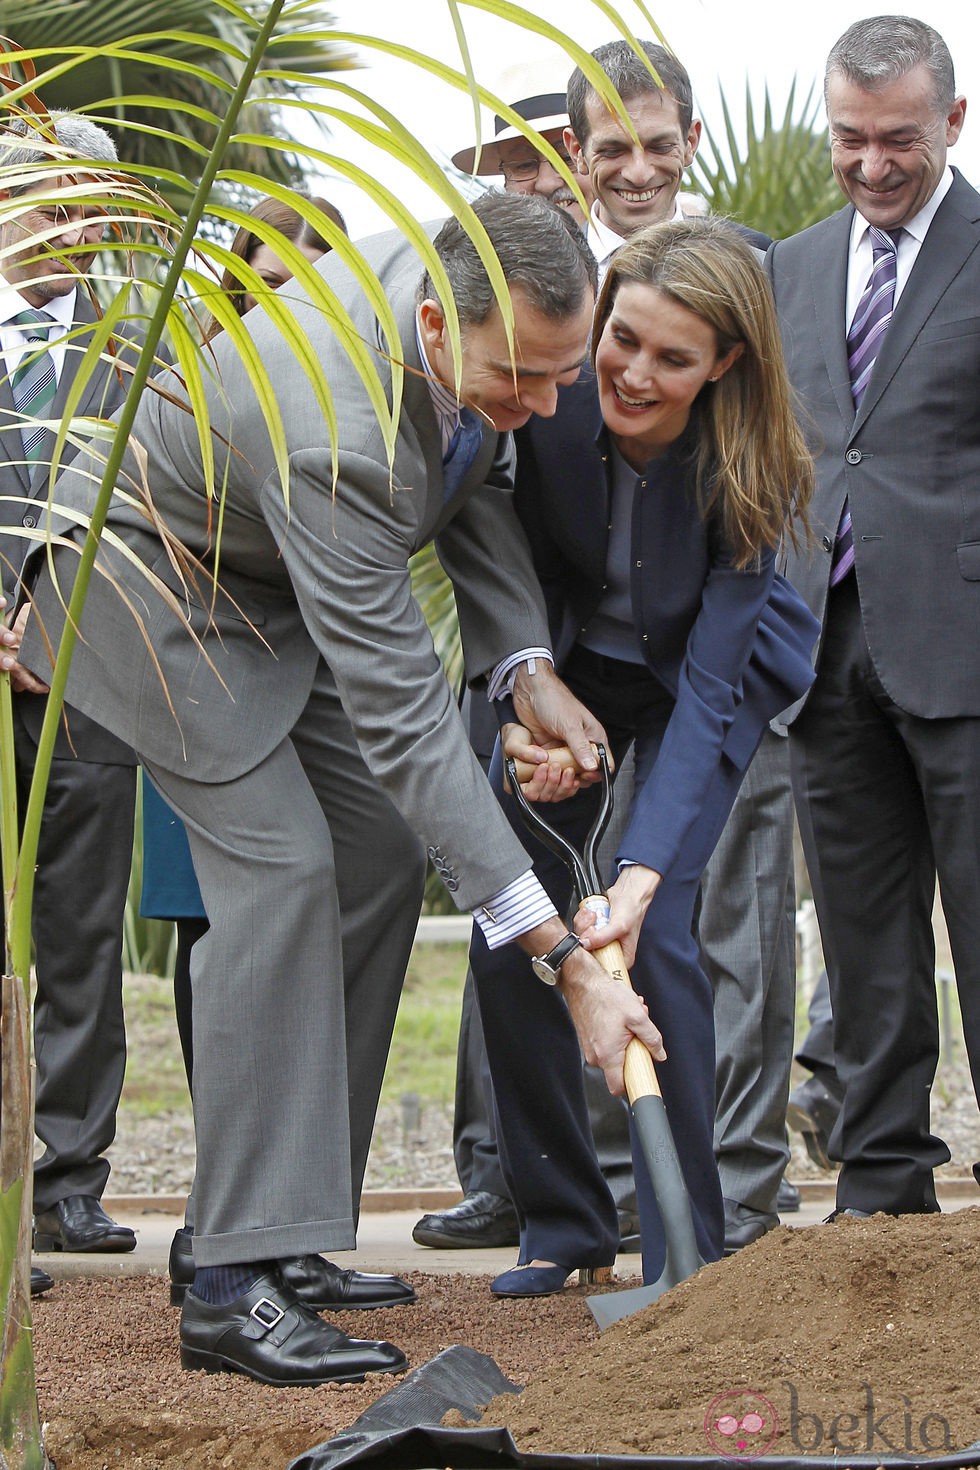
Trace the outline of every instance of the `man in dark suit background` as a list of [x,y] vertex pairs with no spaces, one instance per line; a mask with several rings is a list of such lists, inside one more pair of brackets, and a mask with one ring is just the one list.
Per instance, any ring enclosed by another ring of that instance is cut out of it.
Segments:
[[888,16],[859,21],[833,46],[824,81],[835,175],[850,204],[836,215],[772,249],[769,261],[791,377],[800,395],[817,462],[817,489],[810,512],[819,544],[791,562],[789,573],[823,623],[815,683],[790,730],[794,788],[832,992],[835,1048],[845,1101],[829,1152],[842,1161],[835,1213],[920,1212],[937,1210],[933,1172],[950,1154],[930,1129],[929,1097],[939,1055],[931,912],[937,876],[950,936],[974,1085],[980,1083],[980,666],[976,654],[980,615],[980,318],[980,196],[946,162],[964,124],[965,100],[956,95],[952,62],[942,37],[918,19]]
[[[100,1204],[110,1167],[103,1155],[113,1139],[126,1058],[121,969],[123,917],[131,863],[135,789],[135,756],[131,749],[78,711],[69,711],[70,734],[60,730],[45,803],[33,908],[37,987],[33,1033],[37,1068],[36,1131],[46,1148],[33,1169],[37,1249],[125,1253],[135,1248],[135,1234],[109,1219]],[[59,186],[94,178],[89,166],[111,168],[118,158],[110,135],[81,116],[54,114],[57,143],[36,133],[7,132],[0,158],[8,187],[1,190],[0,341],[5,366],[0,386],[0,454],[3,494],[0,516],[0,570],[9,609],[32,530],[49,492],[49,468],[56,436],[43,422],[61,419],[96,317],[85,282],[105,227],[105,209],[82,199],[55,204],[49,198]],[[11,671],[19,804],[26,805],[45,705],[44,686],[16,667]],[[128,376],[106,356],[90,376],[75,415],[106,416],[122,403]],[[58,179],[37,176],[37,169],[60,155],[65,150],[65,173]],[[77,450],[66,441],[60,459],[68,463]],[[10,629],[3,639],[14,650],[19,636]],[[31,1285],[43,1288],[45,1273],[35,1272]],[[123,337],[133,341],[133,328],[122,328]],[[124,363],[126,341],[116,347]],[[47,243],[31,238],[49,231]]]

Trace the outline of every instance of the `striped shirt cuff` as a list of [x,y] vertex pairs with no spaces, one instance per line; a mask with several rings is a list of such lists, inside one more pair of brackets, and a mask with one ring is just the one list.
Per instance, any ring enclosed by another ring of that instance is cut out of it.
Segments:
[[473,915],[483,934],[490,949],[498,948],[539,925],[557,916],[557,911],[531,869],[513,881],[482,905],[473,910]]
[[489,678],[487,688],[487,698],[492,701],[512,694],[514,681],[517,671],[521,665],[526,663],[531,674],[535,673],[535,660],[539,657],[552,666],[554,661],[551,651],[546,648],[528,648],[515,653],[498,663]]

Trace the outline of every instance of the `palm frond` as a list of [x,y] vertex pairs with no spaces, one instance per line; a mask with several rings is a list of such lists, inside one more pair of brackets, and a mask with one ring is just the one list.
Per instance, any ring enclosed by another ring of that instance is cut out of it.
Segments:
[[750,90],[746,85],[744,126],[740,126],[726,97],[721,96],[722,130],[718,137],[705,126],[703,142],[690,171],[696,190],[707,199],[711,212],[727,215],[777,238],[784,238],[835,212],[842,200],[831,170],[829,140],[826,128],[818,122],[822,100],[812,87],[798,110],[794,80],[781,119],[774,121],[768,87],[764,93],[763,115],[758,124]]

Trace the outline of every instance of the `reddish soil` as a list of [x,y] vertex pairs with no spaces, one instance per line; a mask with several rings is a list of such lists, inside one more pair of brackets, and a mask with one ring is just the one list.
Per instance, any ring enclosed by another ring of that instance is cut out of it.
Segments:
[[[980,1208],[942,1216],[840,1221],[834,1227],[776,1231],[731,1260],[707,1268],[659,1302],[599,1335],[579,1288],[541,1302],[495,1303],[482,1277],[416,1275],[419,1304],[402,1310],[340,1314],[333,1320],[353,1335],[391,1336],[418,1366],[450,1344],[463,1343],[489,1354],[509,1377],[529,1385],[523,1394],[494,1401],[482,1422],[508,1425],[524,1451],[617,1454],[709,1454],[715,1449],[743,1461],[757,1454],[949,1452],[980,1440]],[[161,1277],[66,1281],[34,1304],[39,1396],[48,1452],[61,1470],[217,1470],[282,1470],[296,1455],[346,1429],[394,1380],[311,1390],[268,1390],[239,1377],[182,1373],[177,1356],[177,1319]]]

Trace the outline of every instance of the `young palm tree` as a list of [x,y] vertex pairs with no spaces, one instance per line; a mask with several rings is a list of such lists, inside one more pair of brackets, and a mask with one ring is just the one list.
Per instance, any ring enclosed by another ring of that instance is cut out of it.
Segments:
[[738,127],[726,98],[722,94],[722,137],[705,128],[702,144],[691,168],[695,189],[704,196],[712,213],[726,214],[777,239],[789,237],[839,209],[842,198],[831,171],[829,137],[822,119],[822,99],[811,91],[798,111],[793,81],[782,118],[774,122],[769,92],[765,90],[761,120],[757,116],[751,94],[746,87],[744,126]]
[[[0,789],[5,917],[0,1140],[0,1470],[42,1470],[46,1465],[36,1398],[28,1297],[32,1128],[29,1076],[29,973],[33,874],[45,788],[81,607],[141,390],[155,370],[158,344],[165,333],[191,405],[201,404],[203,375],[211,366],[199,327],[206,311],[215,314],[247,364],[288,494],[286,441],[273,383],[251,352],[251,338],[216,284],[229,252],[197,233],[205,210],[224,196],[216,211],[236,227],[245,217],[233,204],[239,190],[281,195],[306,160],[325,163],[366,189],[417,249],[444,302],[457,357],[460,338],[446,278],[428,238],[377,174],[309,145],[282,146],[289,106],[348,123],[386,157],[395,157],[431,186],[470,233],[497,291],[503,321],[512,335],[512,308],[496,259],[470,206],[398,118],[339,76],[350,64],[343,37],[326,29],[321,12],[305,0],[168,0],[166,33],[156,28],[158,6],[144,0],[8,0],[2,9],[5,33],[0,68],[8,120],[26,119],[44,131],[49,106],[71,106],[112,123],[125,161],[111,174],[71,173],[51,133],[50,159],[13,180],[0,164],[3,187],[41,186],[39,202],[73,202],[104,210],[111,235],[98,267],[103,308],[66,414],[58,423],[49,484],[70,434],[99,444],[105,460],[54,671],[27,810],[19,829],[14,792],[9,676],[0,675]],[[301,253],[272,231],[267,238],[344,338],[376,410],[391,458],[399,419],[402,383],[396,367],[389,400],[370,354],[352,331],[341,304]],[[128,398],[115,424],[72,417],[89,373],[102,354],[112,355],[117,325],[130,314],[146,321],[145,345],[134,368]],[[446,0],[459,36],[460,64],[451,68],[419,52],[397,52],[423,75],[437,75],[528,133],[518,116],[475,79],[465,38],[465,7],[486,8],[487,0]],[[336,422],[332,396],[289,313],[259,279],[242,276],[306,370],[334,442]],[[387,302],[356,246],[310,205],[310,222],[343,254],[382,320],[396,365],[401,348]],[[548,36],[584,69],[608,104],[619,110],[618,98],[584,51],[528,10],[495,0],[492,7],[511,21],[518,49],[522,27]],[[596,0],[611,23],[629,36],[629,27],[606,0]],[[210,432],[202,414],[198,429],[204,463],[209,463]],[[282,112],[271,121],[257,97],[272,97]],[[172,97],[162,100],[163,74],[176,81]],[[130,278],[138,262],[142,294],[135,296]],[[368,43],[381,52],[394,49],[380,39]],[[43,232],[20,242],[44,246]],[[220,521],[221,484],[213,486]],[[0,217],[17,207],[4,198]]]

